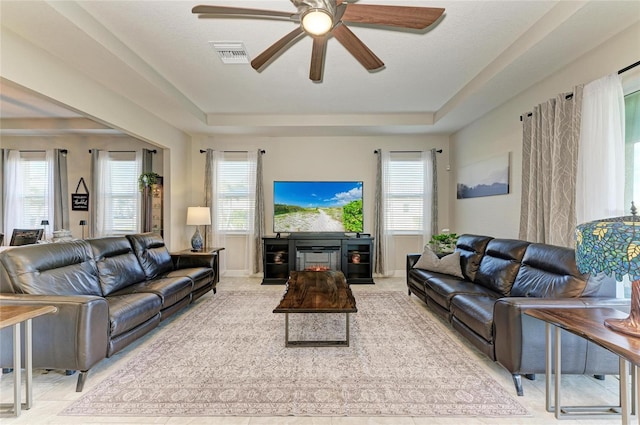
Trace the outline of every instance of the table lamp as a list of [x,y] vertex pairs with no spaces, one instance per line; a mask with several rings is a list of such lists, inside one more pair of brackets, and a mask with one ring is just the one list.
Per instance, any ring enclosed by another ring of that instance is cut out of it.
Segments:
[[188,207],[187,216],[187,225],[195,225],[196,227],[195,233],[191,239],[192,251],[201,251],[203,248],[203,240],[199,230],[200,225],[211,225],[210,207]]
[[630,315],[624,319],[609,318],[605,320],[605,325],[613,330],[640,338],[640,219],[637,215],[637,210],[632,201],[631,216],[609,218],[581,224],[576,228],[576,259],[579,270],[583,273],[598,273],[602,272],[608,275],[614,275],[617,281],[623,280],[624,276],[628,276],[631,281],[631,294]]
[[48,218],[41,221],[41,223],[42,227],[43,225],[44,235],[43,239],[47,240],[47,227],[49,224]]
[[82,239],[85,239],[85,226],[87,225],[87,221],[85,220],[81,220],[80,219],[79,224],[82,228]]

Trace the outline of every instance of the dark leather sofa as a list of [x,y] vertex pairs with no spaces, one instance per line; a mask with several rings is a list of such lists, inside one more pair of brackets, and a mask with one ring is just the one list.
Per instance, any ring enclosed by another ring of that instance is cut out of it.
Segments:
[[[523,395],[521,375],[535,380],[535,374],[545,372],[545,326],[543,322],[523,314],[527,309],[549,307],[583,308],[605,306],[628,311],[630,302],[602,295],[602,287],[613,283],[607,278],[596,278],[581,274],[577,269],[574,249],[510,239],[497,239],[486,236],[466,234],[459,237],[456,249],[460,254],[462,278],[414,267],[421,254],[407,254],[407,282],[409,295],[414,294],[424,301],[429,308],[447,321],[479,350],[493,360],[498,362],[512,374],[517,393]],[[618,357],[584,339],[563,331],[562,342],[562,372],[570,374],[591,374],[595,375],[618,374]]]
[[[68,372],[80,371],[75,391],[82,391],[88,370],[102,359],[110,357],[153,329],[163,320],[185,307],[215,287],[218,278],[215,274],[216,254],[172,258],[159,234],[145,233],[118,237],[110,237],[17,247],[0,252],[0,305],[36,304],[57,306],[57,313],[33,319],[33,368],[64,369]],[[12,336],[9,328],[0,331],[0,367],[11,368],[13,363]]]

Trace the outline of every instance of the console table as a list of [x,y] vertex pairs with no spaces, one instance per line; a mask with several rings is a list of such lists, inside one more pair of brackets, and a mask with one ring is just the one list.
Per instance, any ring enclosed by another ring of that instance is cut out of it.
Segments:
[[291,271],[316,270],[329,270],[342,271],[348,284],[374,284],[373,277],[374,252],[373,247],[374,238],[369,236],[350,236],[342,234],[324,234],[320,233],[308,235],[290,235],[286,237],[280,237],[272,236],[263,238],[263,266],[264,276],[262,284],[285,284]]
[[24,340],[25,348],[26,400],[25,408],[30,410],[32,403],[32,319],[45,314],[57,312],[57,307],[44,305],[0,305],[0,328],[4,328],[9,326],[13,326],[13,361],[14,365],[13,369],[14,379],[14,406],[13,410],[15,415],[19,416],[21,412],[21,400],[22,396],[21,385],[21,361],[22,357],[21,348],[21,333],[20,328],[21,323],[25,323],[25,336]]
[[[565,419],[569,417],[591,418],[600,417],[604,414],[622,414],[622,424],[630,424],[629,375],[628,362],[632,362],[634,392],[636,397],[630,403],[635,407],[635,399],[640,391],[637,376],[640,363],[640,339],[610,330],[604,324],[604,318],[624,318],[629,315],[613,308],[543,308],[526,310],[525,314],[546,322],[546,405],[547,411],[554,412],[556,419]],[[595,343],[619,356],[620,376],[620,406],[591,407],[571,407],[561,406],[560,378],[561,374],[561,328]],[[552,368],[555,372],[554,403],[551,399],[551,374]]]

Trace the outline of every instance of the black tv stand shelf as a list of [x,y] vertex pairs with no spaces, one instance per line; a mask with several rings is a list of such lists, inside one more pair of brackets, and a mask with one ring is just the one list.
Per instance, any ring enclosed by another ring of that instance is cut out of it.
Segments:
[[342,270],[349,284],[374,284],[373,275],[374,254],[373,247],[374,238],[367,235],[352,236],[339,233],[300,233],[287,236],[278,235],[263,238],[263,264],[264,276],[262,284],[285,284],[291,271],[310,269],[319,269]]

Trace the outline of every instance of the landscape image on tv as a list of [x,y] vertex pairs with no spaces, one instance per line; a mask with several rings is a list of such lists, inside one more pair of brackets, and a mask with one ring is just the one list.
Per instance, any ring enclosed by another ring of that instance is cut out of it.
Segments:
[[289,181],[275,181],[274,186],[274,233],[311,232],[363,232],[363,214],[362,181],[347,182]]

